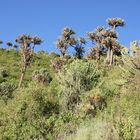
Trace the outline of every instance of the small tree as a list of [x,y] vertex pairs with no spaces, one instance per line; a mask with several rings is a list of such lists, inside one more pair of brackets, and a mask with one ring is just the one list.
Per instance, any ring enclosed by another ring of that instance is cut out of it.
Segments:
[[62,58],[63,57],[66,55],[69,45],[70,42],[69,42],[72,37],[73,34],[74,36],[75,32],[74,33],[73,29],[66,27],[65,29],[64,27],[61,37],[57,40],[56,45],[59,50],[60,50]]
[[[33,57],[33,53],[35,45],[38,45],[42,43],[42,39],[41,39],[37,37],[32,37],[30,35],[26,35],[24,34],[20,36],[16,39],[16,42],[20,45],[19,48],[20,46],[21,61],[22,65],[21,66],[21,72],[19,84],[19,87],[21,87],[22,82],[24,78],[27,68],[30,64]],[[37,41],[36,39],[37,38]]]
[[[117,27],[121,27],[125,26],[125,21],[123,19],[119,18],[110,18],[108,19],[107,20],[108,25],[112,27],[112,30],[110,30],[111,36],[109,35],[109,37],[114,38],[115,38],[115,39],[109,39],[105,40],[108,42],[104,43],[108,46],[105,46],[109,49],[108,50],[107,56],[108,54],[107,62],[109,62],[110,66],[113,62],[113,55],[116,50],[120,51],[118,50],[121,48],[118,42],[116,41],[118,40],[114,40],[117,39],[117,35],[116,35],[115,30]],[[110,46],[114,44],[115,44],[115,46]],[[112,36],[114,33],[115,36]],[[110,55],[110,59],[109,57]]]
[[90,50],[87,57],[88,57],[89,60],[96,60],[97,58],[96,53],[97,55],[97,48],[96,47],[92,47],[91,49],[90,47]]
[[97,62],[97,67],[99,64],[101,52],[101,47],[102,43],[101,45],[102,40],[105,36],[106,35],[106,31],[105,28],[101,27],[97,27],[95,32],[89,32],[88,35],[89,39],[91,40],[93,44],[95,44],[96,47],[92,49],[91,48],[90,56],[90,58],[93,53],[94,56],[93,57],[95,58]]
[[73,54],[77,57],[75,58],[81,59],[85,51],[84,48],[84,44],[85,46],[86,42],[85,38],[81,37],[79,39],[73,38],[70,39],[69,44],[74,48],[75,52],[75,54]]
[[110,37],[105,38],[103,41],[102,39],[102,43],[107,49],[107,55],[106,62],[110,64],[108,65],[112,65],[113,63],[113,56],[114,52],[119,52],[121,48],[121,46],[119,42],[114,38]]

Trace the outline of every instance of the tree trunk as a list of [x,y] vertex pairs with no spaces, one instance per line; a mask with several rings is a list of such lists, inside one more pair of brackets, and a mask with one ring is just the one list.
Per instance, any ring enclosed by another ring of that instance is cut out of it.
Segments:
[[113,50],[111,48],[110,55],[110,64],[108,65],[112,65],[113,63]]
[[96,51],[96,58],[97,64],[97,68],[99,68],[100,56],[100,45],[98,43]]
[[110,61],[110,52],[111,54],[110,46],[107,51],[107,56],[106,61],[107,65]]
[[21,74],[19,84],[18,88],[19,87],[20,88],[22,84],[25,74],[27,66],[24,64],[23,69],[22,67]]

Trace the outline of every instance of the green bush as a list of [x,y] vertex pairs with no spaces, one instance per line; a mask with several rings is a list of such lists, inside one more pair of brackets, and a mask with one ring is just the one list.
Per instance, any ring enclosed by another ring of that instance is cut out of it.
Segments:
[[15,140],[18,139],[33,139],[42,137],[42,138],[46,139],[48,138],[48,134],[51,135],[53,131],[54,127],[52,123],[48,125],[45,124],[49,121],[52,121],[50,120],[53,116],[57,121],[57,114],[59,114],[59,105],[56,101],[55,98],[52,98],[51,95],[49,97],[46,90],[42,88],[37,88],[33,86],[30,86],[29,88],[19,91],[18,89],[17,94],[16,93],[14,99],[9,102],[7,106],[6,106],[1,110],[0,111],[1,116],[0,119],[1,124],[0,129],[1,135],[0,133],[0,138],[3,139]]
[[78,125],[79,121],[80,121],[76,114],[73,113],[69,111],[70,112],[62,112],[62,111],[55,97],[47,92],[47,90],[43,87],[38,88],[31,85],[30,86],[30,87],[20,91],[17,91],[13,100],[7,104],[8,105],[2,108],[1,107],[0,113],[1,117],[0,118],[0,139],[18,140],[29,139],[41,139],[48,140],[57,139],[57,137],[62,137],[65,133],[69,133],[74,130],[75,130]]
[[6,82],[2,82],[0,85],[0,98],[4,100],[5,101],[6,101],[10,98],[12,98],[12,94],[13,92],[16,88],[16,86],[14,84]]
[[76,132],[76,133],[69,136],[67,136],[63,139],[66,140],[120,140],[119,135],[116,129],[114,128],[113,123],[110,122],[106,120],[99,119],[95,119],[95,120],[86,121],[85,123],[82,123]]
[[0,69],[0,77],[7,77],[8,75],[8,74],[7,70],[3,69]]
[[75,60],[75,61],[68,65],[64,67],[63,71],[60,74],[58,79],[60,83],[63,99],[64,102],[63,103],[65,107],[72,108],[77,104],[79,103],[80,99],[80,95],[86,91],[90,90],[93,86],[95,86],[98,80],[99,74],[98,76],[97,71],[95,67],[92,63],[81,61],[83,60]]
[[65,63],[64,59],[60,58],[56,58],[51,62],[51,67],[56,71],[54,72],[58,72],[61,71]]
[[47,69],[39,69],[41,70],[37,70],[33,72],[32,77],[33,81],[38,82],[36,83],[46,84],[50,83],[52,79]]

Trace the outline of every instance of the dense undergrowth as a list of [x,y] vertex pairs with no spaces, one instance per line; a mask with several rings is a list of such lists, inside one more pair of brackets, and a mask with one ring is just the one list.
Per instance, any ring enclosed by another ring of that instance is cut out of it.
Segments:
[[[137,132],[140,127],[140,71],[138,67],[139,57],[123,56],[118,60],[116,64],[112,66],[106,66],[101,58],[100,66],[98,68],[94,60],[88,60],[86,57],[79,60],[73,57],[69,57],[61,59],[57,54],[53,53],[49,54],[44,52],[39,52],[35,54],[32,64],[28,69],[23,82],[23,88],[18,88],[19,77],[20,73],[20,54],[13,50],[0,49],[0,139],[3,140],[67,140],[132,140],[138,137]],[[54,69],[59,67],[59,70]],[[56,63],[58,67],[55,67]]]

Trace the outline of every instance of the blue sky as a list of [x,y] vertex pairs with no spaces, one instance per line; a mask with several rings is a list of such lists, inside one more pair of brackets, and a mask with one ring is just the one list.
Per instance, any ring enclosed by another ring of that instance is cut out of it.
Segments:
[[119,39],[122,44],[129,47],[129,42],[135,40],[139,40],[140,28],[140,0],[82,0],[0,0],[0,19],[1,17],[0,26],[0,40],[3,40],[5,42],[11,41],[12,42],[21,34],[26,33],[24,34],[38,35],[44,39],[44,43],[36,48],[45,50],[50,52],[52,51],[56,51],[56,48],[54,44],[61,32],[63,27],[67,26],[71,27],[75,30],[77,34],[76,36],[85,36],[88,31],[93,31],[96,27],[100,25],[107,26],[106,19],[110,17],[120,17],[126,20],[126,27],[118,29],[119,35]]

